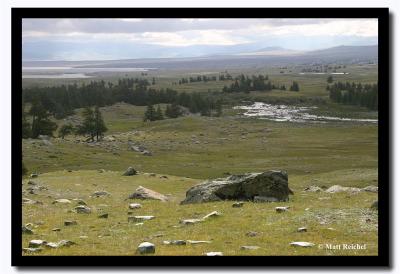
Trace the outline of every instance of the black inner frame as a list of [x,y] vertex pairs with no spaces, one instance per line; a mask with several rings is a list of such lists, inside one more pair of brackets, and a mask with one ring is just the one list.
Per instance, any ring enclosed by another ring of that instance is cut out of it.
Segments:
[[[292,267],[297,266],[356,266],[360,267],[373,266],[389,266],[391,261],[390,256],[390,213],[389,209],[390,173],[390,141],[389,100],[390,96],[389,81],[389,9],[385,8],[12,8],[12,68],[12,178],[12,235],[11,239],[12,249],[11,266],[146,266],[150,267],[171,266],[214,266],[235,267],[245,266],[249,267],[272,266]],[[213,257],[191,256],[144,256],[140,257],[130,256],[106,256],[99,258],[99,256],[23,256],[21,251],[22,241],[21,227],[22,223],[22,206],[21,165],[22,161],[21,120],[22,60],[22,18],[134,18],[136,17],[145,18],[239,18],[295,18],[378,18],[378,88],[380,92],[378,106],[378,181],[380,186],[378,196],[379,204],[378,229],[378,256],[234,256]]]

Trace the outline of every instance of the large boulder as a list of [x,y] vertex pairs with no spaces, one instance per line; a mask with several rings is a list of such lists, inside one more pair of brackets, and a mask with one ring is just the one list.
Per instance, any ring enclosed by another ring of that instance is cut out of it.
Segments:
[[[249,173],[242,175],[234,175],[224,178],[220,178],[213,180],[209,180],[194,186],[187,191],[185,200],[180,203],[182,204],[199,203],[227,200],[256,201],[254,200],[260,201],[288,201],[288,195],[293,193],[288,186],[288,176],[286,172],[282,171],[268,171],[261,173]],[[264,197],[264,199],[260,199],[260,197]]]

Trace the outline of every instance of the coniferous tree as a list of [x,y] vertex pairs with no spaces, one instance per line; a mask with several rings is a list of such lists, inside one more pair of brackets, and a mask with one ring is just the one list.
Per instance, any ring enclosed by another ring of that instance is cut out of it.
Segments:
[[151,104],[150,103],[147,107],[147,108],[144,114],[144,119],[142,120],[147,121],[155,121],[156,119],[156,112],[153,105]]
[[96,139],[97,141],[103,137],[105,132],[108,130],[102,117],[102,115],[98,106],[96,106],[94,112],[95,129]]
[[96,136],[96,131],[95,126],[96,128],[96,123],[95,119],[94,112],[90,107],[88,107],[84,109],[82,114],[83,118],[84,119],[82,124],[78,126],[77,127],[76,134],[85,136],[89,136],[88,140],[94,141],[94,137]]
[[163,120],[164,118],[160,105],[158,105],[157,108],[155,115],[156,115],[155,119],[158,120]]
[[296,92],[300,91],[300,89],[299,84],[295,81],[293,81],[291,88],[290,86],[290,91],[294,91]]
[[30,138],[31,136],[31,126],[30,124],[27,120],[25,109],[25,105],[26,104],[22,103],[22,138]]
[[216,116],[219,117],[222,115],[222,100],[217,100],[215,105],[216,111]]
[[176,118],[182,115],[181,108],[180,110],[180,106],[174,103],[172,104],[167,106],[167,108],[165,112],[165,116],[169,117],[170,118]]
[[32,121],[31,136],[32,138],[36,138],[40,135],[46,135],[53,136],[53,130],[54,132],[57,128],[57,124],[50,120],[50,113],[45,109],[40,101],[35,101],[32,105],[31,109],[30,109],[29,113],[32,117]]
[[70,124],[64,124],[64,125],[60,127],[58,136],[63,139],[65,138],[65,136],[72,134],[74,132],[74,128],[72,124],[68,123]]

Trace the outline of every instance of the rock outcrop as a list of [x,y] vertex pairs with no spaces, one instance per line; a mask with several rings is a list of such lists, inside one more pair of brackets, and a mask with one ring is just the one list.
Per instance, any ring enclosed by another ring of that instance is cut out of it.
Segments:
[[[242,175],[232,175],[228,177],[213,180],[209,180],[194,186],[187,191],[185,200],[180,203],[182,204],[199,203],[227,200],[254,201],[257,196],[257,202],[264,201],[288,201],[288,195],[293,193],[288,186],[288,176],[286,172],[282,171],[269,171],[261,173],[250,173]],[[259,198],[263,196],[263,200]]]
[[167,196],[164,195],[149,189],[139,186],[136,190],[135,192],[130,195],[129,195],[128,199],[150,199],[155,200],[166,201],[168,200]]

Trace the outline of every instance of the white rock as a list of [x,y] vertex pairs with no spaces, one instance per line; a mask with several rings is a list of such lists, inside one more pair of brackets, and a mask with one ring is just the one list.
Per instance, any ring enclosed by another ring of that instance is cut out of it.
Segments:
[[198,241],[194,240],[188,240],[186,241],[190,244],[207,244],[213,242],[211,241],[206,241],[202,240]]
[[297,229],[297,232],[307,232],[307,228],[305,227],[301,227]]
[[279,213],[288,211],[290,207],[288,206],[284,206],[286,207],[275,207],[275,211]]
[[186,245],[186,241],[184,240],[173,240],[171,241],[163,241],[163,244],[166,245]]
[[192,225],[199,222],[203,222],[205,220],[203,219],[183,219],[185,220],[181,220],[180,223],[186,225]]
[[46,244],[47,242],[43,240],[31,240],[29,243],[29,247],[32,248],[40,247],[41,246]]
[[223,253],[221,252],[208,252],[204,254],[207,256],[223,256]]
[[256,250],[260,248],[259,246],[241,246],[241,248],[239,249],[244,250]]
[[137,252],[141,254],[146,254],[155,253],[155,245],[149,242],[144,242],[140,244],[137,249]]
[[315,245],[315,244],[308,242],[291,242],[290,245],[292,246],[307,247],[311,247]]
[[217,211],[214,211],[208,214],[202,218],[204,220],[210,217],[215,217],[223,215]]
[[62,204],[69,204],[72,202],[70,200],[66,199],[58,199],[54,201],[53,200],[53,204],[59,203]]
[[129,209],[137,209],[142,208],[142,205],[138,203],[132,203],[130,204],[129,205]]
[[24,248],[22,249],[24,253],[35,253],[40,252],[44,249],[40,248]]
[[128,218],[128,222],[140,222],[148,220],[151,220],[155,218],[154,216],[129,216]]

